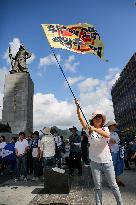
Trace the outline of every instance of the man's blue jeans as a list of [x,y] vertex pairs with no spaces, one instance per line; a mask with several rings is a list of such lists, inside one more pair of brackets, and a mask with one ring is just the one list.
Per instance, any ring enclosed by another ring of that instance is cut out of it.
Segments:
[[24,175],[24,178],[28,177],[27,176],[27,168],[26,155],[22,155],[24,156],[16,157],[17,166],[16,169],[16,178],[18,178],[19,179],[21,174]]
[[54,156],[52,157],[43,157],[43,167],[46,168],[51,168],[55,167],[55,157]]
[[116,153],[112,152],[111,155],[112,155],[112,159],[115,172],[115,175],[118,176],[119,176],[123,173],[124,169],[124,159],[120,158],[119,153],[120,152]]
[[111,187],[111,189],[117,202],[117,205],[123,205],[123,203],[119,189],[119,188],[116,182],[114,169],[112,160],[110,163],[99,163],[91,161],[91,168],[94,182],[95,186],[95,193],[96,205],[102,205],[102,172],[104,173],[105,177],[106,177],[110,187]]

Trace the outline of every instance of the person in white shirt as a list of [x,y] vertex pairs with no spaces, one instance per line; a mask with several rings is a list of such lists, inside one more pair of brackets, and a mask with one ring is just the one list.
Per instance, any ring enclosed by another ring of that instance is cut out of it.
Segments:
[[109,143],[110,137],[109,129],[107,127],[103,127],[105,123],[106,119],[106,116],[101,112],[96,112],[92,114],[90,121],[90,125],[88,126],[86,121],[83,117],[80,108],[79,102],[75,99],[75,103],[77,107],[77,114],[80,121],[84,130],[89,134],[89,141],[90,145],[89,150],[89,154],[91,161],[91,166],[92,174],[95,186],[95,195],[96,205],[102,205],[102,173],[104,172],[105,175],[111,188],[118,205],[123,205],[123,203],[119,188],[116,182],[114,169],[111,155],[108,143]]
[[116,177],[117,184],[120,186],[126,187],[125,186],[125,185],[123,181],[121,180],[120,176],[123,172],[124,160],[120,158],[120,154],[119,149],[120,140],[118,135],[116,131],[115,133],[115,129],[117,128],[118,124],[114,121],[110,121],[105,125],[109,128],[110,132],[110,140],[109,144],[111,152],[112,158],[113,163]]
[[4,169],[5,163],[3,159],[3,149],[6,145],[7,143],[5,141],[5,136],[0,136],[0,175],[2,176],[4,173]]
[[26,156],[27,150],[29,147],[28,142],[25,138],[25,134],[24,132],[20,132],[19,135],[19,139],[15,144],[16,159],[17,163],[16,177],[15,182],[19,180],[20,180],[21,173],[24,177],[24,181],[27,181],[27,163],[26,159],[27,160]]

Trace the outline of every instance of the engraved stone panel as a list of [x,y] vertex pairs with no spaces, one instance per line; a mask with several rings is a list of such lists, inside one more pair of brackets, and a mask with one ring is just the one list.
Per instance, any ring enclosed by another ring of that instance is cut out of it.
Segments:
[[5,81],[4,92],[3,105],[2,116],[2,120],[3,124],[8,122],[11,127],[12,133],[16,133],[17,134],[21,131],[25,131],[26,135],[33,131],[33,99],[34,89],[34,85],[29,73],[13,73],[7,75]]

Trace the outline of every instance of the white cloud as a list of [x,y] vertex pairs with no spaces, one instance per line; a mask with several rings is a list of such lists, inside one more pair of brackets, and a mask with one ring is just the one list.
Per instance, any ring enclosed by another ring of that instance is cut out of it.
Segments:
[[[41,58],[40,57],[39,67],[41,68],[42,66],[43,70],[45,70],[47,69],[47,66],[56,65],[57,63],[55,57],[51,54],[45,57]],[[60,55],[56,55],[58,62],[62,61],[61,60],[61,56]]]
[[[53,94],[45,94],[39,93],[34,96],[34,127],[37,128],[41,128],[46,125],[47,126],[51,126],[55,125],[63,129],[71,126],[74,125],[81,129],[81,126],[77,117],[76,112],[76,107],[73,102],[69,103],[65,101],[61,101],[57,100]],[[103,80],[104,81],[98,79],[88,78],[81,82],[78,87],[79,87],[80,91],[80,96],[79,100],[81,105],[81,107],[87,119],[89,119],[91,115],[91,113],[97,110],[102,111],[106,114],[107,118],[107,122],[109,120],[113,120],[114,118],[112,101],[111,100],[111,94],[110,96],[111,88],[112,86],[110,82],[115,82],[119,69],[114,72],[113,71],[111,75],[111,69],[109,69],[107,73],[108,76],[110,73],[110,78]],[[73,83],[77,83],[73,81],[75,80],[79,81],[75,78],[71,79],[72,84]],[[94,89],[90,89],[91,86]]]
[[116,68],[109,68],[107,75],[105,76],[105,80],[109,80],[113,79],[113,75],[114,77],[114,79],[117,80],[120,74],[121,70],[119,68],[115,67]]
[[[69,83],[69,85],[72,85],[84,79],[83,78],[82,76],[77,76],[79,77],[68,77],[67,79]],[[67,87],[67,83],[65,81],[64,85]]]
[[113,69],[115,68],[111,68],[108,70],[108,74],[104,77],[106,78],[104,79],[108,81],[107,86],[107,88],[108,86],[110,90],[111,88],[115,83],[116,81],[120,76],[120,72],[122,71],[118,68]]
[[75,57],[76,56],[72,55],[68,57],[69,58],[65,60],[64,65],[63,65],[66,71],[76,72],[77,68],[77,66],[81,63],[77,62],[73,62],[75,61]]
[[94,89],[94,87],[95,89],[98,84],[99,86],[100,80],[92,78],[88,78],[86,79],[82,82],[79,84],[79,88],[81,93],[84,92],[82,93],[87,92],[88,92]]
[[[13,41],[9,42],[11,50],[12,55],[14,58],[19,49],[21,44],[23,43],[21,43],[19,38],[13,38]],[[9,49],[8,47],[3,56],[3,60],[4,58],[9,66],[10,63],[9,54]],[[27,61],[28,65],[29,64],[33,62],[35,58],[35,54],[33,52],[32,55]]]
[[75,109],[74,105],[65,101],[58,101],[53,94],[46,94],[38,93],[34,95],[34,127],[35,129],[38,128],[42,129],[44,126],[48,126],[50,127],[55,125],[61,128],[65,128],[71,126],[75,121]]
[[[111,89],[113,84],[117,79],[117,77],[119,73],[119,69],[115,68],[115,71],[114,68],[108,70],[108,74],[105,76],[105,80],[103,81],[98,79],[94,79],[90,78],[88,81],[87,79],[83,81],[83,82],[79,84],[80,92],[80,99],[81,105],[83,108],[88,119],[89,118],[90,118],[91,113],[97,110],[102,111],[106,114],[107,118],[107,120],[112,120],[114,119],[113,106],[111,98]],[[89,83],[91,88],[91,85],[93,89],[90,89],[89,88]]]
[[32,53],[31,57],[26,60],[27,64],[31,64],[34,60],[36,58],[34,53]]
[[[52,65],[58,66],[57,63],[56,59],[55,59],[54,55],[51,54],[42,58],[40,58],[39,65],[38,75],[41,76],[43,72],[45,72],[49,66],[54,66]],[[75,62],[75,56],[73,55],[69,56],[68,59],[67,58],[64,62],[62,59],[60,55],[58,55],[60,54],[56,55],[58,62],[61,62],[62,68],[63,68],[67,71],[76,72],[77,67],[79,64],[79,62]]]
[[[48,66],[53,66],[54,65],[58,66],[57,63],[56,59],[55,59],[54,55],[51,54],[42,58],[40,58],[40,60],[38,68],[39,68],[38,71],[37,75],[40,76],[42,76],[43,72],[45,72],[46,71]],[[59,54],[57,55],[56,56],[59,63],[61,60],[61,56]]]

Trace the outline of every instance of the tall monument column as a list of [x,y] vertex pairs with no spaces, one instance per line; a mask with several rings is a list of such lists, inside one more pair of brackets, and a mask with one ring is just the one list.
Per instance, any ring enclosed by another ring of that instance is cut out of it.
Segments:
[[[6,124],[8,122],[11,129],[12,133],[17,134],[21,131],[23,131],[27,134],[30,134],[33,130],[33,104],[34,86],[33,82],[27,69],[26,66],[27,53],[28,53],[30,58],[30,53],[26,52],[26,51],[23,46],[20,46],[20,48],[15,57],[16,58],[12,58],[11,52],[10,55],[12,69],[8,75],[6,75],[5,81],[4,94],[3,103],[2,118],[2,122]],[[13,66],[13,60],[15,61]]]

